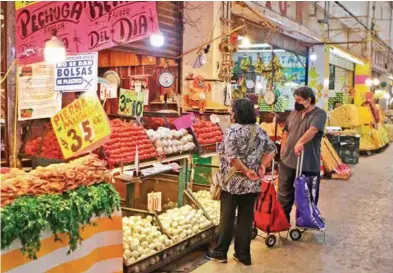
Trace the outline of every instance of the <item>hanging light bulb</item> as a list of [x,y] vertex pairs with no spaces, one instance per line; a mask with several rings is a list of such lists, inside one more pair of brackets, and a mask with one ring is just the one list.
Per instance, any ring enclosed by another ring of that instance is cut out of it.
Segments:
[[365,84],[369,87],[371,87],[373,83],[373,81],[369,78],[367,78],[365,82]]
[[151,45],[155,47],[159,47],[163,46],[165,41],[164,40],[164,36],[162,32],[160,30],[159,32],[154,34],[150,36],[150,41]]
[[309,57],[311,61],[316,61],[317,59],[317,54],[315,52],[314,48],[311,48],[311,52],[309,56]]
[[250,38],[249,40],[248,36],[244,36],[244,37],[241,41],[242,48],[243,47],[251,46],[250,45]]
[[44,58],[47,63],[54,64],[65,61],[66,55],[66,50],[64,45],[62,41],[56,37],[55,33],[54,32],[51,39],[46,42],[45,43],[44,54]]
[[372,81],[372,84],[376,86],[379,85],[380,81],[378,78],[374,78]]

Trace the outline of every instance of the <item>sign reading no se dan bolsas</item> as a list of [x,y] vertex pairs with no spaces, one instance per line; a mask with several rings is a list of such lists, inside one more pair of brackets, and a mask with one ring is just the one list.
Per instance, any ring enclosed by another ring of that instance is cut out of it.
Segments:
[[55,80],[54,89],[56,91],[69,91],[73,92],[78,91],[97,91],[97,69],[98,57],[96,52],[94,53],[84,54],[71,56],[67,56],[65,61],[57,64],[54,71],[54,76]]

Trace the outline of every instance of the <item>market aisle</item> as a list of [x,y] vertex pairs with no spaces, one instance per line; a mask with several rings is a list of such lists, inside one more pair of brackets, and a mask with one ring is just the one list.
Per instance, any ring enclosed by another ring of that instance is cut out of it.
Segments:
[[371,273],[393,273],[393,261],[392,257],[393,243],[393,145],[381,154],[374,155],[369,157],[362,157],[360,163],[354,167],[354,174],[349,181],[325,180],[321,187],[321,198],[320,209],[327,220],[326,243],[321,233],[308,234],[299,242],[283,240],[280,246],[268,250],[261,238],[254,240],[252,244],[252,260],[254,264],[250,267],[246,267],[232,260],[233,249],[229,254],[228,264],[218,264],[210,261],[192,272],[195,273],[220,272],[256,272],[261,273],[265,272],[274,273],[280,272],[291,273],[299,272],[310,273],[320,272],[329,273],[360,273],[364,272]]

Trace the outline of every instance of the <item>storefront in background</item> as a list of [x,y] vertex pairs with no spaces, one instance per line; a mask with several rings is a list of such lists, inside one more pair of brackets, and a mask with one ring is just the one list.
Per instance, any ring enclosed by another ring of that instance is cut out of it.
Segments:
[[[296,40],[281,33],[262,28],[251,22],[245,21],[247,25],[245,32],[239,34],[239,44],[237,52],[233,53],[232,58],[234,63],[233,74],[233,78],[234,98],[246,96],[258,103],[261,111],[267,111],[282,112],[292,109],[294,104],[293,91],[297,86],[305,85],[307,76],[307,47],[303,45]],[[265,94],[270,91],[274,92],[274,103],[265,100]],[[243,40],[249,39],[249,43]]]
[[354,87],[354,73],[355,67],[354,63],[348,60],[343,58],[336,55],[332,52],[330,52],[329,57],[329,109],[333,109],[335,102],[338,102],[342,104],[352,103],[352,99],[350,95],[351,91]]

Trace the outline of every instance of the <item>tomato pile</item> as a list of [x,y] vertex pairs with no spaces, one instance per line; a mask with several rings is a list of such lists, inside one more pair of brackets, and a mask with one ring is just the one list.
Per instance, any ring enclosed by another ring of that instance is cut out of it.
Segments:
[[108,162],[111,167],[115,164],[127,163],[131,163],[135,162],[136,146],[138,144],[139,159],[140,161],[153,158],[157,158],[158,154],[152,142],[148,138],[144,128],[134,123],[127,123],[122,121],[118,119],[111,120],[112,133],[109,142],[103,145],[104,151],[108,158]]
[[41,148],[41,151],[39,151],[39,147],[42,139],[41,137],[38,137],[27,142],[25,146],[24,151],[26,156],[38,156],[43,158],[54,159],[63,159],[63,156],[55,134],[53,130],[54,129],[47,131],[44,135]]
[[210,121],[199,121],[199,122],[193,125],[193,130],[197,139],[198,143],[202,146],[207,145],[212,145],[210,149],[208,147],[204,148],[207,150],[215,150],[215,145],[214,146],[211,144],[216,144],[218,142],[222,142],[223,140],[223,134],[221,130],[218,125]]
[[[166,125],[165,121],[163,117],[144,117],[144,127],[147,129],[158,130],[159,127],[166,127]],[[175,129],[174,120],[177,118],[172,118],[168,117],[166,118],[170,129]]]

